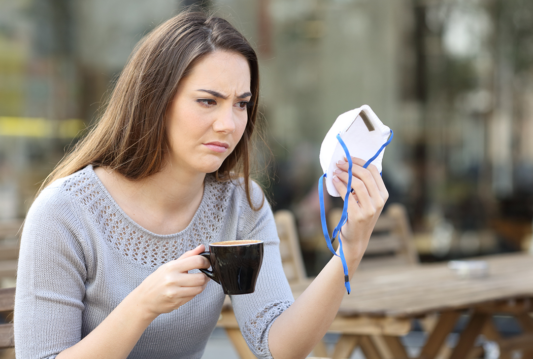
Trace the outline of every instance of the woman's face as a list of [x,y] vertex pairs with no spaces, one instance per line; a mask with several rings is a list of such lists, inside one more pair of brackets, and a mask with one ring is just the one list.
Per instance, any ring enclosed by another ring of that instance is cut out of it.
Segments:
[[244,56],[237,53],[224,51],[215,51],[200,59],[194,66],[188,75],[181,80],[175,96],[167,114],[167,134],[170,145],[169,164],[190,171],[208,173],[216,171],[221,165],[227,156],[232,152],[243,135],[247,122],[247,105],[251,98],[250,87],[251,77],[248,63]]

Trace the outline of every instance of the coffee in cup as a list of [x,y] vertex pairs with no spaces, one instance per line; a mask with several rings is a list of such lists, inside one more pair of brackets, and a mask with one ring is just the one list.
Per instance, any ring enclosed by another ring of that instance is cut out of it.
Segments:
[[262,262],[263,258],[263,242],[259,240],[237,240],[209,243],[209,251],[199,254],[208,259],[211,264],[212,271],[204,269],[199,270],[221,285],[225,294],[234,295],[253,293]]

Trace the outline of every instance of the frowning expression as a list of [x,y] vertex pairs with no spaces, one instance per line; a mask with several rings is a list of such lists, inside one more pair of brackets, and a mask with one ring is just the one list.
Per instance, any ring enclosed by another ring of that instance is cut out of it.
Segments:
[[250,91],[251,76],[248,63],[244,56],[234,52],[220,51],[215,51],[198,60],[187,76],[181,80],[174,98],[167,113],[167,133],[170,146],[169,163],[173,166],[179,166],[182,170],[207,173],[216,171],[222,164],[224,160],[235,148],[243,134],[248,120],[247,107],[252,95]]

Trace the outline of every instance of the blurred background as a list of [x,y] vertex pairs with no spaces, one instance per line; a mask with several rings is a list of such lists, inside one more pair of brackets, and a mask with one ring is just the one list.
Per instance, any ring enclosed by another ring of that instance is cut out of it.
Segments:
[[[82,1],[60,0],[0,0],[0,222],[23,218],[43,180],[87,126],[98,120],[98,112],[137,42],[152,29],[190,5],[200,5],[231,21],[249,40],[259,54],[262,80],[261,109],[266,143],[258,147],[259,166],[254,176],[269,191],[273,209],[291,209],[296,215],[300,240],[308,275],[315,275],[329,258],[321,232],[316,182],[321,174],[318,158],[321,141],[338,115],[366,103],[371,106],[384,123],[393,129],[396,137],[385,152],[383,177],[391,195],[388,203],[399,202],[406,206],[420,259],[426,262],[512,251],[529,250],[532,236],[533,200],[533,2],[528,0],[155,0],[104,0]],[[330,200],[328,207],[341,206],[342,202]]]

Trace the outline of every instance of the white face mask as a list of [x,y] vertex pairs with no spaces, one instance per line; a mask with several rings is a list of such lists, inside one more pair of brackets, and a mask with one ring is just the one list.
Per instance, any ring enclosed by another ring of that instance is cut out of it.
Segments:
[[[323,141],[320,151],[320,163],[323,170],[326,174],[326,186],[328,193],[332,196],[337,197],[341,196],[335,188],[332,181],[337,162],[344,159],[346,155],[342,146],[336,137],[339,134],[348,149],[351,156],[367,161],[373,157],[389,139],[392,135],[390,128],[383,124],[368,105],[364,105],[360,107],[342,114],[338,117]],[[382,172],[382,161],[384,153],[384,148],[372,162],[377,168],[380,173]]]
[[[345,199],[341,218],[330,238],[326,220],[323,189],[323,180],[326,176],[326,187],[329,194],[337,197],[341,196],[337,191],[332,183],[333,173],[339,160],[343,160],[345,156],[360,158],[366,162],[363,167],[367,167],[370,163],[374,164],[381,174],[382,169],[381,165],[385,147],[389,144],[393,136],[393,132],[381,122],[368,105],[363,106],[343,114],[339,116],[327,134],[322,144],[320,154],[320,162],[325,174],[320,177],[318,188],[320,203],[321,221],[323,232],[328,248],[335,256],[339,256],[343,265],[344,277],[346,289],[349,295],[351,291],[348,272],[348,267],[344,255],[340,231],[347,219],[348,211],[348,196],[350,196],[351,178],[349,177],[347,193],[343,195]],[[331,244],[338,237],[339,245],[339,255]]]

